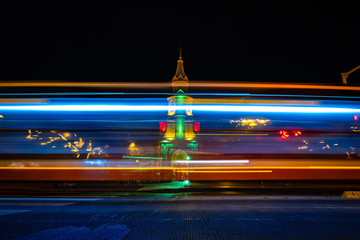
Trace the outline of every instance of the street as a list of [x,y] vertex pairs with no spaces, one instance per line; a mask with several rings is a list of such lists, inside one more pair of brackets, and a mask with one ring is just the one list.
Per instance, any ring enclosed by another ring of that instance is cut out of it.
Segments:
[[0,199],[0,239],[170,239],[358,239],[360,226],[360,200],[343,199],[339,196],[283,196],[279,195],[265,196],[212,195],[185,193],[130,193],[119,196],[103,197],[99,196],[75,197],[9,198],[4,197]]

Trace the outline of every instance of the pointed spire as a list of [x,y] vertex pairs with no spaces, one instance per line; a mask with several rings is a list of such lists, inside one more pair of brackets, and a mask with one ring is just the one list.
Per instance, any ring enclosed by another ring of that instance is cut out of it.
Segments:
[[183,63],[182,56],[182,48],[179,48],[179,60],[177,62],[177,66],[175,75],[172,80],[173,82],[176,81],[188,81],[188,79],[186,75],[185,74]]
[[180,47],[179,52],[179,58],[177,62],[177,65],[176,72],[172,80],[172,85],[174,94],[175,93],[179,93],[179,91],[180,89],[182,93],[187,92],[189,84],[189,81],[186,75],[185,74],[182,57],[182,50]]

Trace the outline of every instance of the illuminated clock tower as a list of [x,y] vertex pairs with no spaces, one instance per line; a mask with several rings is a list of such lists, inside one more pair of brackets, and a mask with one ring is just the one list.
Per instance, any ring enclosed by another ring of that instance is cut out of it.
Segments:
[[185,74],[182,57],[182,52],[180,48],[179,53],[179,57],[177,64],[176,72],[172,80],[172,88],[174,95],[167,98],[169,106],[166,122],[160,122],[160,130],[163,134],[160,146],[161,154],[161,158],[164,159],[171,160],[171,166],[176,166],[176,160],[188,160],[192,157],[188,154],[197,150],[197,143],[195,139],[195,132],[198,132],[200,128],[200,124],[198,122],[194,122],[191,106],[193,99],[185,94],[188,92],[189,80]]

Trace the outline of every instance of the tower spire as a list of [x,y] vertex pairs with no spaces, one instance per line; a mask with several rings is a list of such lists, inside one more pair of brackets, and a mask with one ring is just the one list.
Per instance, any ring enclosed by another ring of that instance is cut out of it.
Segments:
[[179,53],[179,60],[182,60],[182,48],[180,48],[178,49]]
[[179,60],[177,60],[177,63],[175,75],[172,80],[172,82],[171,84],[173,88],[173,92],[177,92],[181,90],[183,92],[187,92],[187,91],[189,84],[189,80],[185,74],[184,66],[184,62],[182,59],[182,48],[179,48]]
[[179,59],[177,61],[177,65],[176,72],[172,80],[173,86],[176,81],[176,85],[180,84],[184,84],[188,85],[188,81],[189,81],[186,75],[185,74],[184,65],[183,67],[182,52],[182,48],[179,48]]

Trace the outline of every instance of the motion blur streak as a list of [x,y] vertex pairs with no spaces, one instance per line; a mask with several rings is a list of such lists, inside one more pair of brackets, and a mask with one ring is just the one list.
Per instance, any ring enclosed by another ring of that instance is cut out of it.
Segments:
[[178,163],[199,163],[203,164],[220,163],[247,163],[250,161],[248,160],[212,160],[208,161],[204,160],[184,160],[180,161],[175,161]]
[[231,170],[227,171],[208,171],[204,170],[206,171],[180,171],[178,172],[187,173],[270,173],[273,171],[271,170],[254,170],[244,171],[246,170],[242,171],[235,171]]
[[[172,86],[171,83],[163,82],[139,82],[135,83],[129,82],[105,82],[101,83],[97,82],[85,82],[87,83],[71,82],[16,82],[11,81],[7,82],[1,82],[0,87],[73,87],[96,88],[144,88],[142,89],[150,88],[167,88]],[[283,89],[311,89],[334,90],[352,90],[359,91],[360,87],[348,86],[341,86],[319,85],[301,84],[267,83],[242,83],[220,82],[193,81],[189,83],[189,87],[214,88],[260,88]]]
[[[0,104],[0,181],[158,181],[263,180],[360,180],[360,109],[359,92],[348,91],[353,87],[296,85],[220,83],[236,93],[223,93],[217,88],[218,93],[186,93],[187,89],[176,89],[175,93],[169,93],[170,88],[159,91],[144,89],[147,85],[128,83],[98,83],[88,86],[98,88],[92,94],[87,88],[89,83],[60,83],[48,84],[52,87],[61,87],[54,92],[54,88],[24,88],[17,92],[16,83],[0,84],[1,95]],[[149,83],[150,86],[172,86],[164,83]],[[104,92],[103,86],[112,88],[110,93]],[[132,87],[137,88],[135,93],[128,90]],[[220,84],[209,83],[212,88]],[[37,90],[50,92],[32,93]],[[140,90],[153,92],[142,94]],[[76,90],[73,86],[85,88]],[[207,91],[210,89],[196,89],[200,91]],[[305,95],[312,92],[318,95]],[[360,90],[357,86],[351,90]]]
[[229,166],[225,167],[218,166],[214,167],[0,167],[0,169],[5,169],[3,170],[10,169],[23,170],[27,169],[32,170],[182,170],[180,169],[189,171],[193,169],[199,169],[197,170],[208,169],[325,169],[323,170],[330,169],[353,170],[360,170],[360,167],[344,167],[338,166],[334,167],[324,166],[320,166],[298,167],[290,167],[292,166],[284,167],[269,166],[257,167],[243,167]]
[[[202,105],[193,105],[192,110],[212,112],[242,112],[265,113],[360,113],[360,109],[354,108],[346,108],[324,107],[299,107],[269,106],[243,106],[209,105],[210,106]],[[168,107],[164,105],[94,105],[89,105],[85,104],[83,105],[40,105],[18,106],[0,106],[0,110],[13,110],[17,111],[21,110],[26,111],[69,111],[96,112],[119,111],[167,111]],[[174,110],[186,110],[188,106],[175,106]]]

